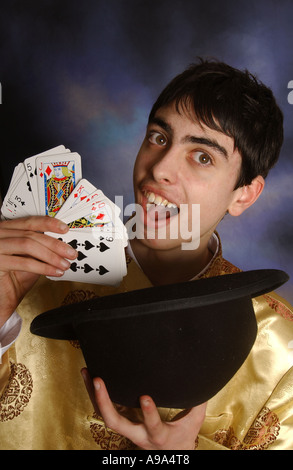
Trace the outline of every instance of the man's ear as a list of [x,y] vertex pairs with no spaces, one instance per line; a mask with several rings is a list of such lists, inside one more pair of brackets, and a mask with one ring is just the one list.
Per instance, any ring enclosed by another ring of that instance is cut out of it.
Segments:
[[250,185],[243,186],[235,190],[235,195],[228,209],[229,214],[233,216],[239,216],[256,201],[262,192],[264,188],[265,184],[264,178],[259,175],[252,181]]

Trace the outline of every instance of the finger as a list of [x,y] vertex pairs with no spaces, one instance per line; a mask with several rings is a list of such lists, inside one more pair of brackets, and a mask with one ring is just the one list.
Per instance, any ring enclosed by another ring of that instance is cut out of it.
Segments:
[[17,271],[35,274],[42,275],[46,276],[59,277],[63,276],[65,269],[50,265],[32,258],[26,257],[16,256],[12,256],[0,255],[0,259],[1,273],[6,272],[13,271]]
[[107,390],[105,384],[101,378],[96,378],[93,380],[95,392],[95,399],[101,414],[107,427],[126,437],[135,443],[139,443],[145,437],[145,433],[141,424],[134,423],[118,413],[112,402],[110,398]]
[[[19,267],[19,259],[16,259],[10,255],[18,255],[33,258],[49,265],[54,266],[64,271],[70,267],[70,262],[65,257],[65,253],[71,253],[70,247],[65,245],[59,245],[60,241],[52,239],[52,241],[47,237],[42,236],[43,244],[31,238],[26,238],[1,239],[1,254],[9,257],[12,264],[8,266],[9,270],[16,269],[16,263]],[[4,264],[0,266],[3,271],[4,267],[8,263],[3,259]],[[15,268],[11,268],[13,264]]]
[[186,419],[196,423],[199,426],[201,426],[205,418],[206,412],[206,410],[208,402],[206,402],[204,403],[192,408],[188,414],[186,415]]
[[[145,423],[139,423],[133,422],[124,417],[119,414],[112,403],[103,380],[100,378],[94,378],[95,395],[95,399],[105,423],[105,425],[115,431],[119,434],[127,438],[139,447],[145,449],[151,449],[155,447],[150,442]],[[148,402],[142,405],[148,407]]]
[[11,255],[16,254],[23,254],[34,255],[38,258],[37,254],[41,255],[42,250],[47,250],[43,253],[53,252],[52,253],[64,258],[75,259],[79,253],[65,242],[54,238],[48,235],[32,232],[24,231],[26,232],[11,230],[12,236],[11,237],[9,232],[7,237],[1,239],[0,252],[3,254]]
[[176,415],[172,420],[172,422],[175,422],[180,420],[182,422],[191,423],[197,428],[201,426],[205,418],[206,410],[207,406],[207,402],[202,404],[201,404],[188,410],[184,410]]
[[95,413],[100,416],[101,414],[95,399],[95,391],[92,379],[91,378],[87,369],[88,368],[83,368],[81,371],[82,376],[88,393],[90,399],[94,409]]
[[150,396],[141,396],[140,399],[140,404],[144,419],[144,423],[148,434],[151,440],[154,439],[154,441],[159,434],[161,437],[164,427],[164,426],[160,416],[157,408],[154,402]]
[[43,232],[66,233],[70,228],[62,221],[52,217],[44,216],[27,216],[29,217],[0,221],[0,229],[28,230]]
[[106,425],[112,429],[116,429],[118,426],[120,416],[113,405],[105,385],[101,378],[93,378],[94,391],[94,395],[95,401],[102,415]]
[[[7,246],[8,249],[7,254],[13,254],[14,245],[13,244],[14,240],[10,241],[9,239],[15,239],[17,238],[25,240],[31,239],[37,241],[41,245],[45,246],[61,257],[70,259],[74,259],[78,256],[78,252],[76,250],[66,243],[49,235],[37,232],[32,231],[10,230],[5,230],[5,237],[9,240],[9,244]],[[0,229],[1,247],[1,251],[4,253],[3,249],[4,245],[4,240],[3,233]],[[26,241],[25,244],[30,242]]]

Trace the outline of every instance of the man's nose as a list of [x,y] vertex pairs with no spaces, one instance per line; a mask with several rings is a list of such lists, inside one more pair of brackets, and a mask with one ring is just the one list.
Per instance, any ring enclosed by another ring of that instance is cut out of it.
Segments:
[[158,159],[154,164],[152,168],[153,177],[158,183],[171,184],[175,183],[178,177],[180,165],[179,150],[175,148],[171,148],[166,150]]

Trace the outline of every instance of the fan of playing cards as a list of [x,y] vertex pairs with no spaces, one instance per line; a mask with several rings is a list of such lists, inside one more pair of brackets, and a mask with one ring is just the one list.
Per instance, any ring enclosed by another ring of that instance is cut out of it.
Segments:
[[57,218],[68,224],[70,230],[64,235],[48,233],[52,237],[58,238],[74,247],[78,252],[78,258],[71,265],[61,278],[50,278],[56,280],[70,280],[89,283],[112,285],[118,285],[126,274],[126,267],[125,248],[127,244],[127,232],[120,218],[120,209],[86,179],[82,179],[81,158],[79,154],[72,152],[62,145],[26,159],[23,163],[19,163],[16,167],[1,209],[2,219],[8,219],[24,217],[30,215],[46,215]]

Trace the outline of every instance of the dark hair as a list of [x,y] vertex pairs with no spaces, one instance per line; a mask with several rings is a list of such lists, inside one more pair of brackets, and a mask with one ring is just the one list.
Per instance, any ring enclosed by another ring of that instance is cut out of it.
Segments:
[[222,132],[235,140],[234,144],[242,156],[242,166],[238,181],[235,189],[245,185],[249,185],[256,176],[261,175],[265,178],[272,167],[278,159],[283,140],[283,114],[278,106],[271,90],[246,70],[241,71],[219,61],[210,61],[199,59],[198,63],[193,65],[172,80],[162,92],[153,106],[149,119],[151,120],[159,108],[174,102],[179,113],[181,109],[194,113],[197,120],[210,128]]

